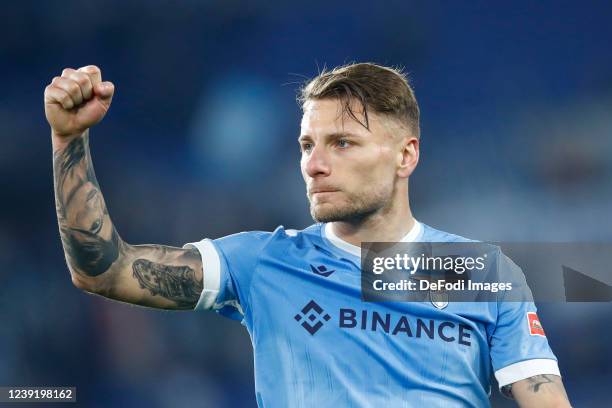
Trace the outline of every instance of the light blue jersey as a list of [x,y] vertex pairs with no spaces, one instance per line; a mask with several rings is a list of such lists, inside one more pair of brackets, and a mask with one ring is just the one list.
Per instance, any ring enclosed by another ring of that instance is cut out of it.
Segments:
[[[559,374],[557,363],[537,318],[535,304],[528,302],[451,303],[442,308],[430,302],[400,302],[370,303],[361,301],[361,288],[359,248],[343,241],[334,235],[330,224],[316,224],[301,231],[278,228],[273,232],[245,232],[214,240],[205,240],[191,244],[201,252],[204,271],[204,288],[196,310],[215,310],[225,316],[241,321],[250,334],[254,350],[256,396],[259,407],[489,407],[490,378],[494,373],[501,386],[539,374]],[[439,231],[418,222],[402,241],[433,242],[468,241],[464,238]]]

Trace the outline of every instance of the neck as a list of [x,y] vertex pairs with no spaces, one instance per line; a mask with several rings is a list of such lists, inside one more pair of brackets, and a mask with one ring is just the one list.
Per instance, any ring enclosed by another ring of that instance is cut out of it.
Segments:
[[415,221],[410,209],[407,193],[404,200],[400,200],[389,208],[384,208],[365,218],[357,221],[340,221],[332,222],[333,232],[341,239],[353,245],[360,246],[362,242],[398,242],[407,234],[408,234],[414,225]]

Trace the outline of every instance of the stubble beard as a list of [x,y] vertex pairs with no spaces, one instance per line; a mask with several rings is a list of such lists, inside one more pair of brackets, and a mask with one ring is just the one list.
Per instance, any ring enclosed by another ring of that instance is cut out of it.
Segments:
[[330,222],[345,222],[356,223],[361,222],[387,206],[391,199],[391,192],[383,188],[363,195],[348,194],[341,204],[334,205],[328,204],[315,206],[309,196],[310,206],[310,213],[314,221],[323,223]]

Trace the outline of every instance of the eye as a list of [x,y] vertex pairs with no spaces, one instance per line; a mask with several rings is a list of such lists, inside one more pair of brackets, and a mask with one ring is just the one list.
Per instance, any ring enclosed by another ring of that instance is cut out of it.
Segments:
[[102,223],[100,219],[99,219],[95,221],[94,221],[90,228],[90,231],[94,233],[98,233],[101,227]]
[[352,144],[346,139],[339,139],[337,143],[337,146],[343,149],[347,148]]
[[313,146],[313,144],[308,142],[304,142],[306,143],[302,143],[300,146],[302,152],[309,152],[312,150]]

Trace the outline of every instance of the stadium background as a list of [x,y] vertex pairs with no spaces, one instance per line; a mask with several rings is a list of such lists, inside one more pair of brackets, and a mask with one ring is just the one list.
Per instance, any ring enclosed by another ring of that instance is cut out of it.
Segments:
[[[163,243],[171,245],[253,229],[300,228],[311,224],[299,171],[297,142],[300,114],[294,99],[299,83],[322,67],[365,60],[407,67],[422,110],[422,157],[410,188],[416,218],[438,228],[483,240],[548,241],[612,241],[612,67],[610,5],[603,2],[571,2],[545,1],[492,5],[487,2],[302,2],[301,6],[287,2],[189,1],[67,1],[57,2],[4,2],[0,30],[0,175],[0,385],[77,385],[79,406],[94,407],[254,407],[251,345],[243,327],[213,314],[177,313],[146,310],[89,296],[72,287],[63,257],[54,213],[49,130],[43,114],[43,87],[64,68],[96,63],[117,88],[110,114],[92,133],[92,148],[97,175],[119,233],[130,243]],[[576,407],[607,407],[612,361],[607,341],[612,333],[610,304],[554,304],[540,305],[541,318],[560,365],[569,394]],[[511,406],[494,390],[494,407]]]

